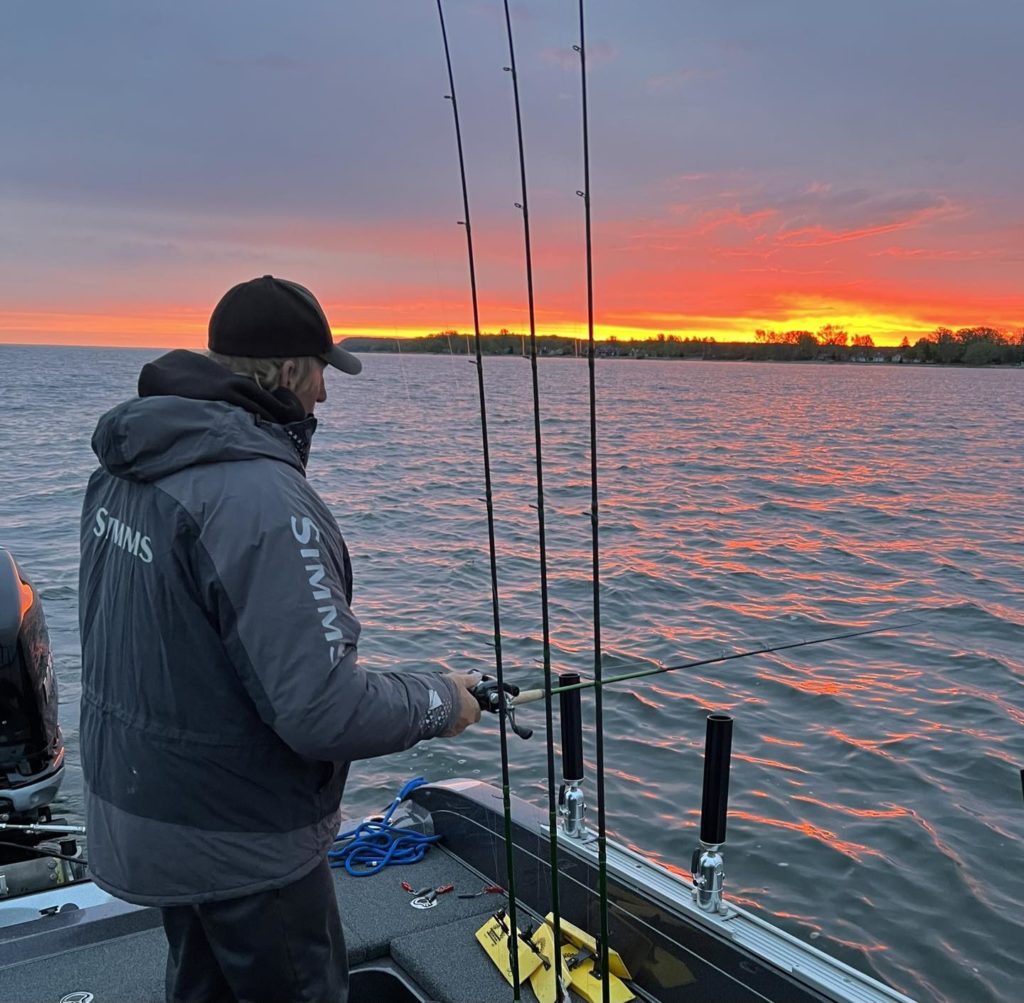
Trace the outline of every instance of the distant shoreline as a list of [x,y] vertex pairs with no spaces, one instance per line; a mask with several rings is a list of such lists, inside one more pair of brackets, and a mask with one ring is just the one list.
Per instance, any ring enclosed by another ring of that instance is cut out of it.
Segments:
[[[790,344],[766,344],[754,342],[671,342],[667,341],[621,342],[608,340],[595,342],[595,362],[618,361],[733,362],[906,367],[993,369],[1024,369],[1024,346],[1009,344],[998,346],[1000,358],[993,361],[966,361],[962,358],[921,357],[921,343],[914,347],[886,347],[817,346],[813,354]],[[444,347],[438,345],[439,336],[411,339],[349,337],[340,341],[348,350],[360,354],[404,357],[413,355],[475,359],[474,339],[463,334],[444,336]],[[167,346],[92,345],[13,342],[0,342],[0,348],[57,350],[124,351],[149,354],[152,358],[175,349]],[[530,358],[527,340],[517,335],[482,335],[481,353],[488,358]],[[588,342],[549,336],[538,336],[538,359],[588,359]],[[195,345],[186,350],[201,352],[203,348]],[[933,351],[933,342],[926,342],[928,352]]]
[[[742,362],[767,364],[833,366],[837,365],[866,366],[901,366],[905,368],[1000,369],[1024,368],[1024,363],[984,364],[903,361],[899,362],[862,362],[846,359],[837,359],[707,358],[698,356],[678,357],[662,357],[596,356],[594,360],[602,363],[613,362],[629,363],[634,362]],[[475,353],[453,353],[434,351],[418,351],[414,352],[387,350],[358,350],[356,354],[392,356],[402,358],[411,355],[464,358],[473,361]],[[483,352],[485,358],[510,358],[530,362],[530,356],[513,355]],[[538,359],[545,359],[588,362],[585,354],[577,358],[556,355],[544,356],[538,355]]]
[[[659,359],[719,361],[851,363],[855,364],[966,365],[972,367],[1015,366],[1024,363],[1024,330],[1018,338],[987,327],[963,328],[956,331],[940,327],[911,346],[906,338],[899,346],[876,346],[869,336],[850,336],[844,329],[828,324],[815,334],[808,331],[757,331],[757,340],[722,342],[709,338],[690,338],[661,334],[657,338],[621,340],[614,337],[594,343],[596,359]],[[352,352],[410,354],[475,355],[475,336],[451,330],[403,340],[373,336],[347,338],[343,344]],[[529,356],[530,340],[524,335],[504,330],[480,335],[480,353],[489,356]],[[584,339],[540,334],[535,338],[537,357],[587,357],[590,343]]]

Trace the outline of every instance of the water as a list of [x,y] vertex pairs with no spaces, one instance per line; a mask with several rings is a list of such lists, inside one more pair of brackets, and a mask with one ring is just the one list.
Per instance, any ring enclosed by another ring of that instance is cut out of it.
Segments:
[[[1024,534],[1021,530],[1019,412],[1023,372],[902,367],[623,361],[598,365],[604,641],[607,673],[798,640],[918,615],[914,628],[609,687],[605,699],[608,822],[616,837],[672,866],[687,866],[698,816],[704,716],[712,709],[736,718],[727,868],[732,899],[922,1001],[956,1003],[1017,1000],[1024,981],[1023,807],[1018,769],[1024,762]],[[353,552],[364,664],[385,668],[488,668],[494,658],[475,372],[463,357],[368,356],[362,378],[332,377],[313,451],[310,477],[335,512]],[[152,351],[0,347],[0,381],[7,417],[0,428],[0,543],[14,552],[41,591],[51,629],[70,764],[62,808],[74,818],[81,810],[78,758],[77,520],[92,457],[88,443],[97,416],[132,392],[138,369]],[[555,669],[592,666],[588,439],[585,362],[541,361]],[[539,684],[540,617],[528,362],[486,359],[506,669],[520,683]],[[492,718],[458,740],[432,742],[401,756],[356,764],[347,800],[353,811],[381,808],[408,776],[497,778],[497,732]],[[542,712],[526,708],[520,718],[539,732],[529,743],[510,736],[514,793],[545,804]]]

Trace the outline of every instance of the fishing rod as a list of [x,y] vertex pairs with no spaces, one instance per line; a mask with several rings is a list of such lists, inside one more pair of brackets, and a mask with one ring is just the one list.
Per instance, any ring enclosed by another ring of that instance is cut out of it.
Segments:
[[610,1003],[610,985],[608,959],[609,923],[607,892],[607,863],[601,629],[598,481],[593,274],[588,98],[586,62],[586,40],[584,16],[584,0],[579,0],[579,44],[573,47],[580,56],[583,171],[584,179],[583,189],[576,194],[582,198],[584,207],[587,305],[590,442],[592,564],[594,655],[596,788],[598,823],[598,879],[600,926],[600,945],[598,965],[602,986],[602,1003]]
[[510,781],[506,722],[507,704],[502,658],[493,499],[487,419],[475,261],[464,153],[450,50],[441,0],[436,0],[443,44],[450,92],[446,97],[451,102],[456,140],[464,215],[462,222],[466,235],[472,310],[474,327],[485,485],[485,495],[488,531],[496,674],[497,678],[502,791],[506,856],[509,926],[510,967],[515,1001],[521,1000],[518,950],[517,913],[511,819]]
[[75,825],[54,824],[44,823],[20,824],[5,822],[0,822],[0,831],[11,831],[23,833],[29,835],[86,835],[86,830],[85,826]]
[[[561,920],[559,894],[557,803],[555,772],[549,602],[542,452],[542,436],[536,336],[535,302],[525,149],[515,52],[509,0],[503,0],[510,64],[504,68],[510,75],[512,85],[520,175],[521,202],[515,203],[522,213],[528,312],[536,471],[536,506],[538,522],[538,538],[540,593],[542,621],[542,654],[544,685],[546,754],[548,781],[549,855],[551,882],[551,909],[555,945],[561,945]],[[516,734],[522,737],[523,732],[515,721],[514,710],[508,709],[509,722]],[[561,979],[556,976],[556,992],[560,999],[562,992]]]
[[[509,714],[514,715],[515,708],[558,694],[593,688],[600,690],[611,684],[687,669],[719,664],[729,661],[760,655],[896,630],[917,625],[922,621],[914,620],[899,624],[881,626],[869,629],[750,650],[712,658],[691,661],[679,664],[650,668],[602,679],[555,687],[548,689],[539,688],[523,690],[508,683],[504,684],[507,698],[506,703]],[[473,690],[483,709],[498,713],[497,682],[486,676]],[[527,739],[533,733],[515,724],[513,716],[513,729]]]

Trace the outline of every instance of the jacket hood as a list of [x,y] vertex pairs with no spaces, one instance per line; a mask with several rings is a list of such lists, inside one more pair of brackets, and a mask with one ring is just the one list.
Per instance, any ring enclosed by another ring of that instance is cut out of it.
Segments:
[[231,372],[207,356],[185,350],[175,350],[145,365],[140,373],[138,388],[140,397],[173,396],[206,401],[222,401],[239,407],[267,421],[282,425],[300,421],[308,417],[296,395],[287,389],[279,388],[271,392],[264,389],[252,378]]
[[250,378],[231,373],[214,361],[196,353],[178,349],[143,367],[139,381],[139,397],[117,406],[100,418],[91,443],[101,465],[112,475],[140,482],[154,481],[185,468],[202,464],[271,458],[305,471],[296,429],[305,425],[306,446],[316,419],[306,416],[297,398],[286,389],[268,393]]

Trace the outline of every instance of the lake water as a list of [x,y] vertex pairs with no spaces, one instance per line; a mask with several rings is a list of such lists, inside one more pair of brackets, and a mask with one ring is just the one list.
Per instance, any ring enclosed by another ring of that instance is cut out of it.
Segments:
[[[673,866],[686,867],[697,835],[705,715],[715,709],[735,716],[726,889],[734,900],[923,1002],[1015,1001],[1024,993],[1024,807],[1019,769],[1024,763],[1024,555],[1021,426],[1024,371],[609,360],[598,365],[603,625],[607,675],[638,664],[672,663],[916,618],[913,628],[611,686],[605,697],[608,824],[614,836]],[[309,477],[336,514],[354,556],[356,612],[364,624],[361,659],[375,668],[488,669],[494,661],[475,369],[462,357],[405,356],[366,356],[363,377],[330,376]],[[0,544],[12,551],[41,591],[51,631],[70,764],[62,811],[77,818],[81,808],[77,737],[80,664],[76,596],[79,510],[93,459],[88,442],[98,415],[134,392],[137,369],[157,352],[0,346],[0,383],[7,416],[0,426]],[[543,358],[541,368],[555,670],[592,667],[588,431],[585,362]],[[519,358],[486,359],[506,672],[520,684],[540,685],[540,619],[529,363]],[[498,778],[498,734],[493,717],[458,740],[432,742],[401,756],[356,764],[347,800],[353,812],[383,807],[409,776]],[[529,743],[510,736],[513,791],[546,805],[542,711],[526,708],[520,719],[538,730]],[[585,722],[592,724],[593,700],[584,696]]]

